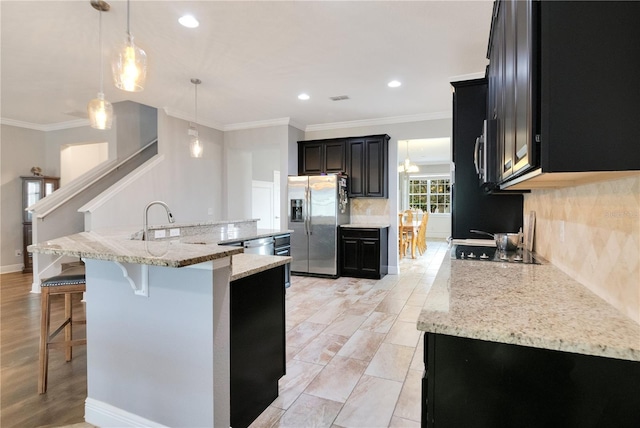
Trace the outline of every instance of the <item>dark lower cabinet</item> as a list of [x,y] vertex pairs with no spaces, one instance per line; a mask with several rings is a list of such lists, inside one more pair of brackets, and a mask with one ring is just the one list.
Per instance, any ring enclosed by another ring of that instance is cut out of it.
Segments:
[[358,277],[365,278],[380,279],[388,273],[388,228],[356,228],[340,227],[340,251],[339,256],[340,260],[341,276]]
[[525,428],[555,427],[572,428],[610,427],[614,428],[637,427],[640,423],[640,362],[600,357],[436,334],[425,333],[425,370],[422,385],[422,427]]
[[285,331],[285,266],[278,267],[230,282],[231,306],[230,312],[231,324],[230,338],[231,342],[230,365],[231,425],[235,428],[248,427],[278,396],[278,381],[285,373],[286,368]]

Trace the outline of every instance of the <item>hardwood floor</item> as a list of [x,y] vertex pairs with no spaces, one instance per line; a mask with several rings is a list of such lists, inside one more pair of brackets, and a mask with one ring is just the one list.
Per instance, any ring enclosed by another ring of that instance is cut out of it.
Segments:
[[[48,392],[40,396],[37,391],[38,367],[38,353],[40,326],[40,295],[31,293],[32,274],[10,273],[0,275],[0,357],[1,361],[0,384],[0,425],[4,428],[49,427],[84,422],[84,401],[87,395],[86,376],[86,346],[74,347],[74,356],[71,362],[64,362],[64,350],[54,349],[50,350]],[[63,296],[54,296],[52,303],[52,323],[63,319]],[[84,317],[84,306],[79,295],[74,297],[74,317]],[[74,337],[84,337],[84,325],[74,326]]]
[[[292,286],[287,293],[287,375],[280,381],[280,397],[252,424],[252,428],[283,427],[334,426],[419,427],[420,384],[422,369],[422,341],[415,327],[417,317],[442,260],[447,255],[447,243],[440,241],[430,242],[426,253],[415,259],[405,258],[400,261],[401,275],[388,275],[381,281],[342,278],[335,280],[301,277],[292,277]],[[32,274],[11,273],[0,275],[1,369],[0,390],[0,428],[33,428],[40,427],[93,428],[84,422],[84,402],[87,394],[86,363],[86,347],[75,348],[73,361],[66,364],[62,350],[54,349],[50,352],[48,393],[41,395],[37,394],[38,360],[38,345],[40,322],[40,295],[30,293]],[[63,300],[57,298],[52,305],[55,320],[63,318]],[[74,313],[82,317],[84,304],[78,298],[74,302]],[[76,327],[79,338],[83,333],[84,325]]]

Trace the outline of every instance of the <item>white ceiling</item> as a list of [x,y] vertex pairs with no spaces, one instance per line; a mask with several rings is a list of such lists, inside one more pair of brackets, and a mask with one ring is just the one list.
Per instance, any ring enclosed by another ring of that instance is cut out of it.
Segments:
[[[126,93],[115,88],[111,82],[109,59],[114,47],[124,39],[126,27],[126,1],[109,1],[112,10],[103,14],[103,35],[105,50],[105,97],[112,102],[130,100],[166,110],[171,115],[192,121],[194,114],[194,88],[189,79],[195,77],[203,80],[198,89],[198,123],[224,130],[247,122],[270,121],[287,118],[302,130],[309,126],[404,116],[451,117],[451,80],[484,72],[487,61],[485,57],[493,1],[353,1],[349,2],[265,1],[131,1],[131,30],[137,44],[148,53],[149,71],[145,91],[138,93]],[[2,1],[0,5],[1,23],[1,98],[0,115],[4,123],[24,123],[46,128],[76,121],[85,114],[87,102],[96,96],[99,86],[98,13],[88,1]],[[200,28],[188,29],[178,25],[177,18],[189,12],[200,20]],[[400,88],[392,89],[385,86],[392,78],[404,82]],[[348,94],[349,100],[332,102],[329,97]],[[307,92],[312,99],[300,102],[296,95]]]

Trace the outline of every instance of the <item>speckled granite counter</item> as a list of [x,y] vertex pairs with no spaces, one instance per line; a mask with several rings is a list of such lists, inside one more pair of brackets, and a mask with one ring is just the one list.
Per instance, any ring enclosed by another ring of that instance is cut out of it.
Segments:
[[62,255],[93,259],[178,268],[234,255],[244,252],[242,248],[220,246],[215,244],[199,245],[184,243],[179,240],[153,241],[132,240],[127,237],[131,234],[112,232],[97,232],[93,231],[79,233],[29,246],[28,250],[35,253]]
[[249,254],[239,254],[232,257],[232,268],[230,281],[234,281],[272,268],[286,264],[291,262],[292,258],[288,256],[278,256]]
[[521,265],[487,262],[452,260],[445,258],[430,291],[418,320],[418,329],[427,332],[540,348],[621,359],[640,361],[640,326],[551,264],[539,265]]

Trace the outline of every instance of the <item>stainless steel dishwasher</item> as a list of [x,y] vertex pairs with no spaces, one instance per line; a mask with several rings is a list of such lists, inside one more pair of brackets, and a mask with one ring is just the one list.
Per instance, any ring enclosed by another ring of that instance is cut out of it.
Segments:
[[274,241],[273,237],[267,237],[247,241],[243,241],[244,253],[251,254],[270,255],[274,255]]

